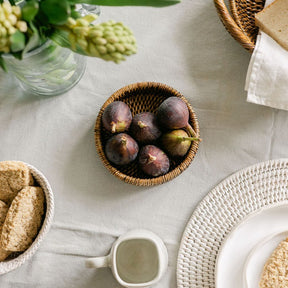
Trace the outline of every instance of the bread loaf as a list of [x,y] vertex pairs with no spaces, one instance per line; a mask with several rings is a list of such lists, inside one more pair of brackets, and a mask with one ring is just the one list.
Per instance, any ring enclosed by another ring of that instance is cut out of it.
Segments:
[[32,243],[34,239],[37,235],[39,230],[42,223],[42,217],[44,213],[44,195],[43,191],[40,187],[36,187],[28,186],[21,190],[13,200],[9,209],[4,223],[0,240],[0,244],[3,249],[9,251],[13,251],[13,252],[26,250]]
[[8,210],[8,206],[7,204],[0,200],[0,227],[3,226]]
[[[2,228],[8,211],[8,207],[4,202],[0,200],[0,236],[2,232]],[[4,250],[0,245],[0,261],[2,261],[6,259],[11,253],[11,252]]]
[[28,167],[24,163],[15,161],[2,161],[0,164],[0,199],[8,204],[10,204],[19,191],[25,187],[33,184],[33,178],[30,172]]
[[255,15],[255,22],[258,27],[276,41],[284,48],[288,50],[288,0],[276,0],[265,8],[260,12]]

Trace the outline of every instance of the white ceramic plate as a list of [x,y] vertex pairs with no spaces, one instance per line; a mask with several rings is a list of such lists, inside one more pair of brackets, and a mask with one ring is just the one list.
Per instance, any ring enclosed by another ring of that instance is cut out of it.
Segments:
[[249,215],[238,225],[233,229],[223,242],[218,255],[216,263],[215,278],[216,288],[259,288],[258,284],[260,280],[261,273],[265,263],[273,251],[281,241],[288,237],[288,201],[280,204],[267,207]]

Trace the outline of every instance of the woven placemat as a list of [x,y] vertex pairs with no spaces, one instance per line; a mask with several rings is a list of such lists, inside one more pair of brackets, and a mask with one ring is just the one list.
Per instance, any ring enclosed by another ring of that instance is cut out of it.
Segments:
[[226,179],[212,190],[202,201],[197,207],[190,219],[187,225],[183,235],[178,256],[177,271],[177,288],[215,288],[215,266],[218,253],[221,245],[224,239],[232,229],[236,225],[248,215],[266,206],[282,202],[288,199],[288,159],[279,159],[265,162],[249,167],[238,172]]

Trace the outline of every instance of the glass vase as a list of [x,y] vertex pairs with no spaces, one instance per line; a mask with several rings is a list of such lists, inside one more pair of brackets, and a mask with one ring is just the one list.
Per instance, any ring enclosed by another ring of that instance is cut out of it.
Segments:
[[12,73],[19,81],[23,89],[28,93],[39,95],[52,96],[61,94],[69,90],[77,84],[83,75],[86,67],[86,57],[75,53],[68,49],[60,46],[50,40],[48,40],[42,45],[26,54],[22,60],[19,60],[9,54],[4,54],[2,55],[6,64],[8,71]]

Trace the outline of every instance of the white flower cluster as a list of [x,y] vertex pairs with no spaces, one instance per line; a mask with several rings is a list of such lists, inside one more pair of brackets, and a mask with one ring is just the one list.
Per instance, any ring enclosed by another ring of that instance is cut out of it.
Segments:
[[89,24],[95,19],[90,19],[92,15],[88,15],[88,17],[80,18],[76,20],[69,18],[68,22],[65,26],[69,28],[69,39],[72,49],[76,51],[77,49],[77,45],[81,48],[86,55],[101,58],[108,61],[113,61],[118,63],[125,59],[125,57],[137,53],[136,40],[131,30],[120,22],[110,21],[93,25]]
[[21,11],[20,7],[16,6],[11,6],[10,2],[5,2],[1,4],[0,5],[0,52],[9,53],[10,51],[10,36],[12,35],[18,30],[22,32],[26,32],[27,30],[27,24],[25,21],[21,21]]

